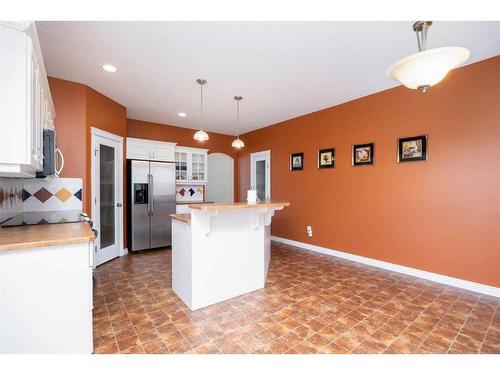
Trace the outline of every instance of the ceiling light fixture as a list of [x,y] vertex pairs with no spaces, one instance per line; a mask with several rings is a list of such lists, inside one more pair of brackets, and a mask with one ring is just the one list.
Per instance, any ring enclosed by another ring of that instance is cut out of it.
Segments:
[[178,115],[178,117],[186,117],[187,115],[187,114],[183,112],[179,112]]
[[466,48],[458,47],[445,47],[426,50],[427,32],[432,25],[432,21],[419,21],[413,24],[413,30],[416,32],[419,52],[410,55],[396,62],[387,70],[386,75],[390,78],[400,81],[406,87],[412,89],[418,89],[424,93],[432,86],[444,79],[448,72],[462,65],[470,56],[470,52]]
[[102,64],[102,69],[108,72],[113,72],[111,73],[117,72],[117,68],[113,65],[109,64],[104,64],[103,66]]
[[239,149],[243,148],[245,146],[243,141],[239,138],[239,109],[240,101],[243,99],[242,96],[235,96],[234,99],[236,101],[237,109],[237,121],[236,123],[237,137],[232,143],[232,147]]
[[208,82],[204,79],[197,79],[196,81],[200,86],[200,130],[197,131],[194,135],[194,139],[201,142],[208,140],[209,138],[208,134],[203,130],[203,86]]

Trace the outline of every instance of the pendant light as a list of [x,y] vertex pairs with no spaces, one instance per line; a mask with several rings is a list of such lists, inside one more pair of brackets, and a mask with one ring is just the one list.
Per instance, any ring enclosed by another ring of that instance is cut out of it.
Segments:
[[238,134],[236,139],[232,142],[232,147],[239,149],[243,148],[245,146],[243,141],[239,138],[239,105],[241,100],[243,99],[242,96],[235,96],[234,99],[236,101],[237,111],[237,134]]
[[443,80],[449,71],[458,67],[464,63],[470,55],[469,49],[459,47],[445,47],[426,50],[427,32],[432,25],[432,21],[418,21],[413,26],[413,30],[416,32],[419,52],[410,55],[396,62],[388,69],[386,73],[388,77],[399,81],[408,88],[415,89],[425,92],[432,86]]
[[209,137],[207,133],[203,130],[203,86],[208,82],[204,79],[197,79],[196,81],[200,86],[200,130],[197,131],[194,135],[194,139],[198,141],[203,142],[209,139]]

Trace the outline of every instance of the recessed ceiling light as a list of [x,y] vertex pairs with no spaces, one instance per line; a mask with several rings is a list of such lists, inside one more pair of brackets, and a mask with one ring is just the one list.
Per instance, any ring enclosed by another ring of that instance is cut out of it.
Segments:
[[186,117],[187,115],[187,114],[183,112],[179,112],[178,115],[180,117]]
[[106,71],[109,72],[116,72],[117,70],[118,69],[114,66],[110,64],[105,64],[101,67]]

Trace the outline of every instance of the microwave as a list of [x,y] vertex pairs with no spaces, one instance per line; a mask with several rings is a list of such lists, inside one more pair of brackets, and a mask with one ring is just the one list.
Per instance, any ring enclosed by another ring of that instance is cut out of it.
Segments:
[[53,176],[58,177],[62,170],[64,166],[64,158],[62,153],[59,148],[56,147],[56,134],[54,130],[48,129],[43,129],[43,167],[42,171],[36,173],[36,177],[42,177]]

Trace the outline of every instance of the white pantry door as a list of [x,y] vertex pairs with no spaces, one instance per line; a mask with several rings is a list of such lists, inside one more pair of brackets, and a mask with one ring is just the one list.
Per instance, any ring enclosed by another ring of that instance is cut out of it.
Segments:
[[95,266],[97,266],[119,256],[122,248],[123,228],[122,222],[123,214],[122,200],[123,194],[123,181],[122,177],[123,165],[123,138],[114,135],[92,127],[92,218],[94,223],[94,227],[99,232],[95,244]]

